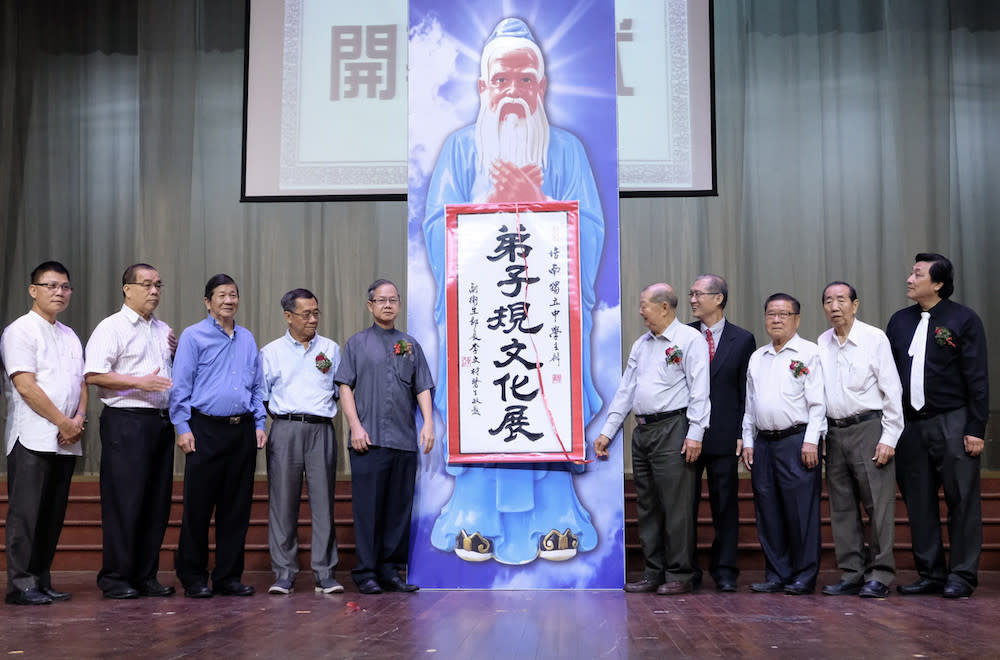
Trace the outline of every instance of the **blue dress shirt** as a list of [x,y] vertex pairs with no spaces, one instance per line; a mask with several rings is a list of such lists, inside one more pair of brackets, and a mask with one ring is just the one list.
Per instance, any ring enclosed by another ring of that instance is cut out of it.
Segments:
[[265,412],[261,395],[262,369],[256,342],[251,332],[236,324],[231,338],[213,317],[209,316],[204,320],[185,329],[179,340],[173,367],[173,384],[170,397],[170,417],[178,434],[189,433],[192,407],[207,415],[218,416],[235,416],[250,412],[254,415],[256,429],[265,430]]

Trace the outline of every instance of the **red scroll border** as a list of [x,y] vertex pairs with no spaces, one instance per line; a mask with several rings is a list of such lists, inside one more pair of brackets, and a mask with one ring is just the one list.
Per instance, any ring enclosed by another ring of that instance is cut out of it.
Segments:
[[[579,243],[579,204],[573,200],[544,202],[461,204],[446,205],[446,301],[448,400],[448,463],[505,463],[582,461],[585,456],[585,434],[582,399],[582,322],[580,300]],[[553,212],[566,212],[567,222],[570,345],[571,415],[571,438],[560,438],[562,450],[550,452],[516,452],[465,453],[461,449],[461,428],[459,404],[459,379],[460,357],[458,353],[458,308],[459,276],[457,264],[458,246],[457,226],[459,216],[480,214]]]

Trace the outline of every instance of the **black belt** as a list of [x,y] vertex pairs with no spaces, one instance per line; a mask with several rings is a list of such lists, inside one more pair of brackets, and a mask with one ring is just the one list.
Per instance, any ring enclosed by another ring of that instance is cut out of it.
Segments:
[[779,430],[758,430],[757,438],[771,440],[781,439],[803,432],[807,428],[807,424],[802,423],[785,429]]
[[158,416],[162,419],[169,419],[169,410],[167,409],[132,407],[118,407],[110,406],[113,410],[130,413],[144,415],[154,415]]
[[838,428],[844,428],[882,416],[882,411],[878,410],[873,410],[838,419],[827,417],[828,425]]
[[686,412],[686,408],[681,408],[681,409],[644,415],[635,415],[635,420],[638,425],[645,425],[659,422],[676,416]]
[[919,411],[914,410],[908,406],[904,412],[904,417],[907,421],[926,419],[951,412],[960,408],[955,408],[947,410],[935,409],[928,408],[926,406]]
[[276,420],[296,421],[313,424],[328,424],[332,422],[332,418],[307,414],[277,414],[271,416]]
[[218,416],[208,415],[201,412],[194,408],[192,408],[192,415],[214,422],[231,425],[237,425],[245,421],[254,419],[252,413],[244,413],[239,415],[229,416]]

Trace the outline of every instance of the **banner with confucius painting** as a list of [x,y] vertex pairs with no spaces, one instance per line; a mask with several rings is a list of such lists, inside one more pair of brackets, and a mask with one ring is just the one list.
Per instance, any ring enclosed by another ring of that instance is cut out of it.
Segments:
[[581,330],[578,241],[578,205],[575,201],[447,205],[447,317],[449,382],[454,384],[448,392],[449,463],[583,460],[585,452],[580,356]]

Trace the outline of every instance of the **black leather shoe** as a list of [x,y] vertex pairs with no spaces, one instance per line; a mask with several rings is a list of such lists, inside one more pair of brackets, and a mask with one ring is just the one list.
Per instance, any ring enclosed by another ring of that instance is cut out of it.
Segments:
[[244,584],[238,581],[232,581],[213,586],[212,594],[224,596],[247,597],[254,595],[255,591],[253,586]]
[[756,583],[752,584],[750,588],[752,592],[761,593],[781,593],[785,590],[785,586],[783,583],[775,581],[767,581],[769,582]]
[[822,593],[825,595],[833,596],[856,595],[861,591],[863,586],[861,582],[850,582],[843,580],[834,585],[829,585],[823,588]]
[[391,580],[380,582],[380,585],[385,592],[399,592],[410,593],[419,590],[419,586],[417,585],[405,582],[400,576],[395,576],[390,579]]
[[889,587],[876,580],[867,581],[857,594],[863,598],[886,598],[889,594]]
[[53,603],[53,599],[41,591],[34,588],[27,589],[6,593],[5,600],[6,604],[21,605],[44,605]]
[[786,594],[795,596],[812,594],[814,591],[814,586],[797,581],[785,586],[784,591]]
[[139,592],[130,586],[126,585],[116,585],[103,591],[104,598],[117,600],[132,599],[138,598]]
[[943,596],[950,599],[967,598],[971,596],[974,589],[961,580],[953,579],[949,579],[943,589]]
[[62,592],[56,590],[50,586],[46,587],[42,587],[38,590],[46,595],[54,601],[65,601],[70,600],[72,594],[68,592]]
[[212,590],[204,583],[195,583],[185,587],[184,592],[185,597],[198,599],[211,598],[213,594]]
[[716,590],[719,592],[728,593],[732,593],[737,592],[737,585],[735,581],[726,579],[721,579],[716,582]]
[[924,595],[941,593],[943,589],[943,585],[939,582],[926,578],[921,578],[909,585],[897,585],[897,591],[902,595]]
[[647,578],[642,578],[641,580],[634,582],[624,584],[624,591],[631,593],[650,593],[655,592],[661,583]]
[[373,579],[367,579],[358,584],[358,589],[361,594],[379,594],[383,593],[383,589],[379,585],[377,581]]
[[175,593],[175,587],[161,584],[155,578],[151,578],[138,585],[137,590],[141,596],[150,597],[169,597]]

